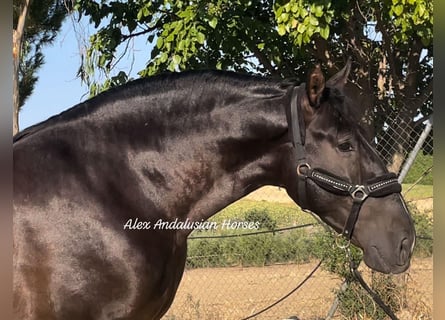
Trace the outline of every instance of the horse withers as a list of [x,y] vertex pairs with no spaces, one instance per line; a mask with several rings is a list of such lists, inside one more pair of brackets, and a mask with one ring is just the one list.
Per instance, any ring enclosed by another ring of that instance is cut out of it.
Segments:
[[354,116],[354,102],[342,93],[351,67],[349,61],[345,68],[325,82],[319,66],[310,72],[307,83],[298,85],[288,81],[225,72],[205,71],[168,74],[134,81],[103,93],[43,122],[18,133],[14,138],[14,310],[16,319],[160,319],[171,304],[183,273],[186,257],[186,242],[191,228],[155,228],[155,223],[199,224],[226,206],[263,185],[283,186],[294,202],[314,212],[335,229],[363,249],[365,263],[375,270],[386,273],[399,273],[408,269],[415,240],[413,223],[400,194],[400,186],[362,135]]

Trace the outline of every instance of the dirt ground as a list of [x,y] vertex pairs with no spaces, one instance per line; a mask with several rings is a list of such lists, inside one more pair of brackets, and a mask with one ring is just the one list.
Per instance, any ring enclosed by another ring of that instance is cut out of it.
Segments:
[[[269,305],[289,292],[299,284],[316,266],[317,262],[295,265],[277,265],[265,267],[250,267],[218,268],[186,270],[174,303],[169,311],[163,319],[182,319],[186,320],[197,319],[241,319],[254,313]],[[339,279],[325,271],[319,269],[300,289],[284,301],[254,319],[285,319],[291,316],[296,316],[302,320],[316,320],[325,318],[335,298],[333,290],[338,289],[341,283]],[[414,260],[411,269],[402,276],[408,285],[407,296],[400,298],[405,300],[406,308],[398,313],[400,320],[423,319],[432,319],[433,284],[432,271],[432,258]],[[333,319],[342,319],[337,314]]]

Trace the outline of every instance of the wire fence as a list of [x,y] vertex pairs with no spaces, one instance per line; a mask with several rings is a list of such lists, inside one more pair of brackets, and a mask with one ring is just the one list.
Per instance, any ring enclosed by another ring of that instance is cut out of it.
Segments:
[[[345,308],[367,309],[366,316],[359,319],[385,319],[377,314],[378,306],[369,301],[365,296],[354,295],[352,305],[335,305],[336,299],[341,296],[344,288],[344,278],[330,271],[322,264],[319,269],[320,261],[328,250],[320,248],[320,244],[327,233],[317,220],[299,210],[282,189],[268,186],[260,189],[235,203],[216,216],[217,222],[228,218],[261,221],[261,231],[233,230],[216,234],[194,232],[188,241],[189,253],[184,274],[173,304],[163,319],[170,320],[209,319],[244,319],[270,306],[275,305],[252,319],[303,319],[308,320],[331,319],[358,319],[358,315],[348,316]],[[433,260],[432,255],[432,168],[433,146],[431,125],[429,129],[427,121],[410,126],[402,122],[398,114],[391,114],[385,121],[384,129],[376,135],[377,150],[390,168],[397,173],[401,172],[411,156],[413,160],[403,182],[405,198],[416,215],[415,221],[418,239],[411,268],[403,274],[379,278],[362,263],[359,269],[370,283],[384,280],[388,288],[383,291],[391,294],[396,301],[396,313],[399,319],[432,319],[433,298],[432,289]],[[420,144],[420,148],[414,155],[413,150]],[[397,292],[391,290],[395,287],[400,288]]]
[[[245,245],[244,252],[235,250],[225,254],[188,256],[187,266],[174,303],[164,319],[243,319],[262,310],[275,303],[298,287],[298,291],[294,292],[287,298],[253,319],[326,319],[336,297],[336,292],[342,286],[343,278],[317,266],[321,260],[309,256],[307,261],[293,262],[269,263],[267,255],[262,255],[251,247]],[[404,287],[397,298],[401,300],[398,314],[400,319],[432,319],[432,256],[414,258],[410,271],[400,276],[391,276]],[[263,266],[249,266],[245,257],[253,252],[263,260]],[[279,238],[288,237],[293,231],[288,229],[280,233],[271,234],[270,238]],[[221,259],[231,262],[229,266],[215,267]],[[268,240],[258,238],[265,235],[251,235],[258,240],[251,242],[259,244]],[[212,238],[207,241],[218,242],[227,242],[230,238]],[[371,277],[371,272],[365,267],[361,265],[360,270]],[[308,238],[313,231],[306,231],[298,236]],[[333,319],[347,319],[338,314],[334,314]],[[431,237],[419,241],[432,242]],[[199,265],[199,268],[189,267]],[[198,241],[196,238],[189,241]]]
[[[433,156],[433,141],[432,120],[433,116],[423,117],[413,122],[405,120],[406,110],[393,110],[379,125],[380,130],[377,130],[375,138],[376,148],[384,162],[388,166],[389,170],[398,174],[404,169],[408,171],[411,167],[413,163],[409,163],[410,155],[419,156]],[[414,182],[423,172],[412,171],[407,182]],[[430,166],[421,166],[426,170],[432,167],[432,159]],[[432,181],[432,173],[427,178]],[[418,159],[418,161],[426,161],[423,159]]]

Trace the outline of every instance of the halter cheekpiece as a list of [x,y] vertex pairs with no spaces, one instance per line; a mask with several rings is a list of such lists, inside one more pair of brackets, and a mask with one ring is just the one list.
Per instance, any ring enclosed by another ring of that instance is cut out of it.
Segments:
[[298,178],[297,187],[297,191],[300,202],[300,206],[304,209],[308,209],[307,204],[306,187],[307,179],[311,180],[318,186],[331,193],[343,196],[350,196],[353,201],[350,213],[343,228],[342,234],[350,241],[362,205],[368,197],[381,197],[401,192],[401,186],[397,179],[396,173],[387,173],[372,179],[363,184],[353,184],[321,168],[312,168],[307,160],[304,145],[304,141],[302,137],[305,133],[304,123],[298,112],[300,95],[299,94],[300,90],[304,90],[304,83],[298,87],[294,87],[291,100],[291,123],[294,151],[297,163],[296,169]]

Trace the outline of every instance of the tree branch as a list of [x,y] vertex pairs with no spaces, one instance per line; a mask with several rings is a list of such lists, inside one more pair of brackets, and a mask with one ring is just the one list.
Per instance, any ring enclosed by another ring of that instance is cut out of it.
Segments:
[[279,76],[279,73],[277,69],[273,67],[270,61],[263,52],[260,51],[255,44],[252,44],[249,49],[251,50],[254,55],[258,60],[271,74],[271,75],[278,76]]
[[352,13],[351,18],[347,22],[347,28],[349,35],[349,44],[352,46],[355,59],[361,66],[368,65],[370,60],[369,56],[363,47],[361,42],[363,35],[363,26],[367,24],[368,22],[366,18],[361,11],[357,0],[351,9]]
[[375,7],[376,13],[375,12],[377,22],[376,27],[376,31],[380,31],[382,34],[383,44],[384,50],[388,60],[393,83],[397,85],[398,87],[402,86],[401,81],[402,75],[402,71],[399,65],[396,60],[395,56],[396,50],[393,50],[391,46],[392,40],[391,36],[382,20],[382,13],[378,5]]
[[412,109],[415,110],[421,106],[426,103],[433,93],[433,78],[431,78],[426,86],[417,97],[411,99]]
[[406,84],[404,92],[405,96],[408,98],[415,96],[417,89],[417,84],[420,66],[420,54],[422,49],[422,45],[420,41],[417,37],[413,37],[410,47],[407,59],[407,64],[406,77],[405,82]]
[[123,40],[121,41],[125,41],[132,38],[149,33],[157,29],[157,27],[154,27],[150,28],[143,30],[139,32],[133,33],[131,33],[127,35],[122,35],[121,39]]
[[257,45],[254,40],[249,39],[245,34],[241,33],[239,33],[239,35],[246,44],[248,50],[249,49],[263,66],[269,71],[271,75],[276,76],[280,76],[280,75],[279,71],[275,68],[273,66],[270,61],[265,54],[258,49]]

